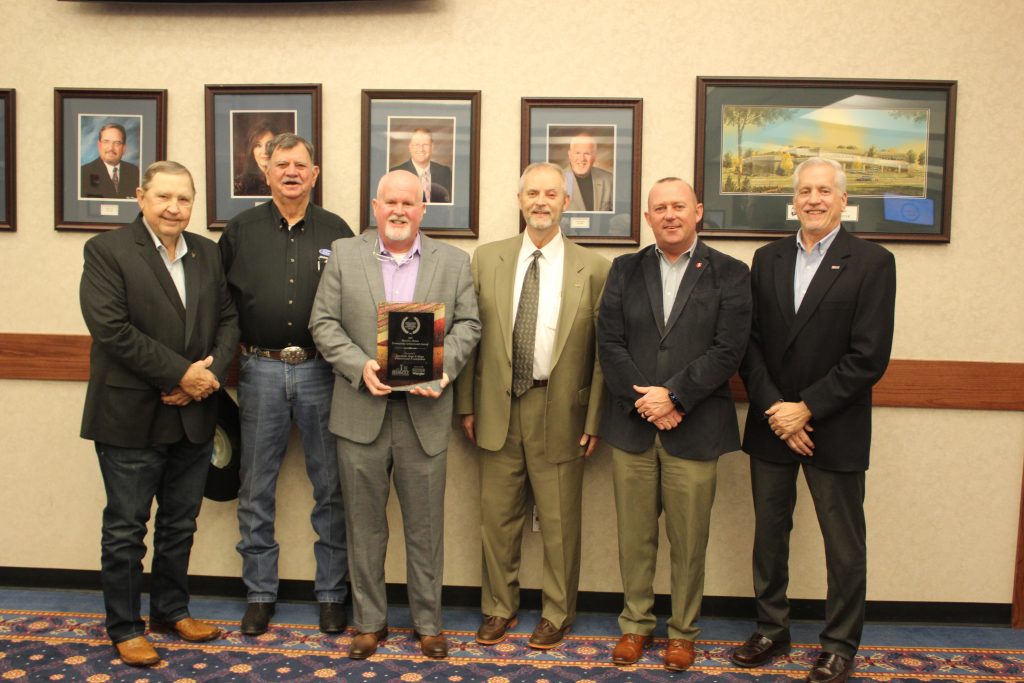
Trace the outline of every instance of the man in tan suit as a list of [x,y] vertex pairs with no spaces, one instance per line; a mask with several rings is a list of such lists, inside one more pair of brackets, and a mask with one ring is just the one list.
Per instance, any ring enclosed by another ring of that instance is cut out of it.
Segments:
[[548,163],[530,164],[520,179],[518,199],[528,228],[523,235],[478,247],[471,264],[479,304],[482,333],[480,345],[456,383],[456,408],[467,437],[483,450],[480,461],[482,560],[482,610],[485,617],[475,639],[485,645],[499,643],[517,622],[521,536],[527,515],[527,488],[532,488],[539,513],[544,552],[542,616],[529,641],[531,648],[555,648],[570,630],[575,614],[580,559],[583,462],[595,450],[605,384],[596,357],[595,322],[610,262],[562,237],[559,219],[569,203],[561,167]]

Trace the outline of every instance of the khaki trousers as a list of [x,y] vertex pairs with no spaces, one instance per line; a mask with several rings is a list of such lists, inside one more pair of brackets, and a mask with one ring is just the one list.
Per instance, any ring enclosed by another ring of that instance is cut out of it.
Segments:
[[519,574],[523,528],[529,513],[527,506],[527,484],[532,488],[539,515],[544,555],[542,616],[559,628],[574,620],[580,570],[582,481],[584,469],[583,457],[555,464],[545,459],[543,426],[545,418],[546,388],[537,387],[512,400],[509,433],[504,446],[497,452],[481,451],[480,464],[482,563],[482,612],[486,615],[510,618],[519,608]]
[[648,635],[655,629],[656,619],[653,613],[655,576],[659,539],[659,516],[664,510],[670,549],[672,614],[668,622],[668,637],[697,640],[700,630],[696,625],[703,594],[705,559],[711,512],[716,489],[717,459],[706,461],[689,460],[669,455],[661,446],[660,438],[656,438],[653,446],[643,453],[632,453],[613,448],[613,477],[619,545],[619,561],[624,593],[624,608],[618,620],[621,632]]

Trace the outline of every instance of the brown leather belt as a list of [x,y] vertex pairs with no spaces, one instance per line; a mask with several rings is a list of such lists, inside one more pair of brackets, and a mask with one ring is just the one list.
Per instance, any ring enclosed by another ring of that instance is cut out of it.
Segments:
[[548,380],[539,380],[535,379],[532,384],[532,388],[545,387],[548,385]]
[[267,349],[253,345],[243,344],[240,345],[243,354],[251,355],[281,361],[290,364],[298,364],[316,358],[319,354],[316,348],[305,348],[297,346],[291,346],[280,349]]

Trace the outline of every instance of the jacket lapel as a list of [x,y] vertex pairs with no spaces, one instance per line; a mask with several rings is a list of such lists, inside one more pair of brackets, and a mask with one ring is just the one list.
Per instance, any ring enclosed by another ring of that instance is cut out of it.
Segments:
[[177,290],[163,261],[154,244],[152,237],[140,217],[134,227],[135,239],[141,257],[154,273],[155,278],[183,321],[185,320],[185,310]]
[[563,237],[564,252],[563,261],[563,277],[560,308],[550,368],[554,368],[566,343],[579,309],[583,293],[584,265],[579,258],[578,250],[582,248]]
[[514,292],[517,258],[522,245],[522,240],[526,238],[524,232],[519,238],[508,241],[508,248],[498,255],[498,262],[491,276],[494,278],[493,283],[496,299],[497,316],[501,329],[501,333],[508,359],[512,359],[513,314],[512,305]]
[[420,233],[420,256],[414,293],[414,301],[424,302],[429,300],[429,295],[436,270],[438,261],[436,246],[431,239]]
[[377,231],[368,231],[360,235],[364,245],[361,251],[361,257],[369,289],[375,303],[380,303],[386,301],[381,265],[374,253],[378,237]]
[[[849,236],[841,227],[839,232],[823,258],[810,283],[790,328],[785,347],[789,345],[816,310],[825,295],[847,267],[850,254],[849,247]],[[789,284],[792,291],[792,277]],[[793,259],[795,263],[795,247]],[[791,304],[788,310],[793,310]]]
[[794,291],[793,284],[796,262],[796,250],[795,237],[786,237],[780,245],[782,247],[776,254],[776,261],[774,265],[774,283],[776,295],[782,317],[786,326],[791,328],[795,314],[794,307]]
[[[185,337],[186,345],[192,337],[196,322],[201,288],[201,266],[197,250],[193,244],[189,243],[188,251],[183,260],[185,279],[186,302],[185,309]],[[189,239],[186,237],[186,244]]]
[[690,257],[690,262],[687,266],[680,284],[668,321],[663,330],[662,336],[667,335],[676,323],[698,281],[708,267],[708,247],[699,241]]
[[660,337],[664,335],[665,330],[662,289],[659,260],[656,249],[652,245],[648,250],[642,261],[642,267],[645,284],[651,309]]

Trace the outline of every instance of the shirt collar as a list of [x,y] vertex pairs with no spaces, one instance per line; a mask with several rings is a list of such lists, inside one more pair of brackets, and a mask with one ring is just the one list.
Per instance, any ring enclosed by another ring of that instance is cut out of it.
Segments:
[[683,256],[687,256],[687,260],[692,257],[693,254],[699,240],[699,237],[695,237],[691,247],[684,252],[674,261],[669,261],[663,250],[655,244],[655,250],[661,259],[668,265],[674,265],[680,262],[680,260]]
[[[180,233],[175,246],[175,262],[182,257],[188,252],[188,245],[184,238],[183,233]],[[143,216],[142,221],[146,229],[158,251],[167,252],[166,248],[158,237],[148,224],[147,220]]]
[[289,226],[286,220],[283,216],[272,198],[268,202],[275,224],[281,229],[286,230],[292,227],[302,228],[310,218],[312,207],[312,201],[308,202],[304,217],[293,226]]
[[[545,260],[552,262],[556,262],[561,259],[564,253],[564,242],[560,229],[549,242],[540,248],[541,253]],[[520,251],[518,261],[528,263],[533,254],[537,250],[536,246],[526,233],[524,233]]]
[[[810,251],[815,251],[819,254],[823,254],[827,252],[839,231],[842,224],[840,224],[814,245]],[[798,250],[806,253],[807,251],[803,244],[801,239],[802,229],[797,231],[796,236],[796,241]]]
[[[420,253],[421,243],[421,236],[419,232],[417,232],[412,246],[403,256],[402,262],[403,262]],[[393,254],[387,250],[383,243],[380,233],[378,232],[377,240],[378,244],[378,250],[381,255],[393,256]]]

